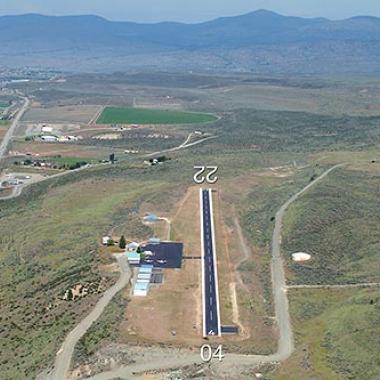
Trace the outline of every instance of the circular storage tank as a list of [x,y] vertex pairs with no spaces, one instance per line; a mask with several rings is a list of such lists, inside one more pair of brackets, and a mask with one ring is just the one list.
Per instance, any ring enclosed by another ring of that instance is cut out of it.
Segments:
[[307,261],[311,259],[311,255],[301,252],[297,252],[299,253],[293,253],[292,256],[293,261],[298,262],[302,262]]

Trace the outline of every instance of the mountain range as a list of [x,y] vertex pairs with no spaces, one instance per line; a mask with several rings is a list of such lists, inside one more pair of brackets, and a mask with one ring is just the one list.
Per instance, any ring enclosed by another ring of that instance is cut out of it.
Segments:
[[150,24],[126,22],[113,22],[97,16],[61,16],[57,17],[32,14],[0,17],[0,65],[13,66],[46,67],[74,71],[105,71],[158,69],[170,70],[225,71],[265,73],[374,73],[380,70],[380,18],[365,16],[336,21],[320,18],[305,18],[284,16],[268,11],[262,10],[239,16],[221,18],[198,24],[188,24],[169,22]]

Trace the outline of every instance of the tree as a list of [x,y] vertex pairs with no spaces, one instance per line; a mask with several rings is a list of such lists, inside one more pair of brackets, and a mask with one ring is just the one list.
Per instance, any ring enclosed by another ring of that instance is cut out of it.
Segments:
[[122,235],[119,242],[119,248],[121,249],[125,249],[126,247],[126,240],[124,236],[125,235]]

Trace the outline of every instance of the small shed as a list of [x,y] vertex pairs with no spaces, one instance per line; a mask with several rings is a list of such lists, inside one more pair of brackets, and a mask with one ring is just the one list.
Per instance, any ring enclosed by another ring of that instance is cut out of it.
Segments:
[[159,217],[154,214],[149,214],[144,217],[144,222],[149,223],[154,223],[159,221],[160,219]]
[[42,132],[47,133],[51,133],[53,132],[53,128],[48,126],[46,126],[44,125],[41,130]]
[[153,237],[149,239],[149,244],[160,244],[160,238],[154,237]]
[[111,239],[109,236],[106,236],[102,237],[102,244],[104,245],[108,245],[108,244]]

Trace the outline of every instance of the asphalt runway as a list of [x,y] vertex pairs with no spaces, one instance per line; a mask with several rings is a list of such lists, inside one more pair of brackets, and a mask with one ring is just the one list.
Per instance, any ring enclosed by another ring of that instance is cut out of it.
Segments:
[[202,222],[202,233],[203,243],[202,241],[203,257],[202,267],[203,273],[203,306],[204,310],[203,321],[204,324],[203,331],[204,336],[220,336],[221,332],[220,325],[219,302],[218,288],[217,267],[216,261],[215,238],[212,209],[212,195],[211,190],[201,190],[202,213],[203,217]]

